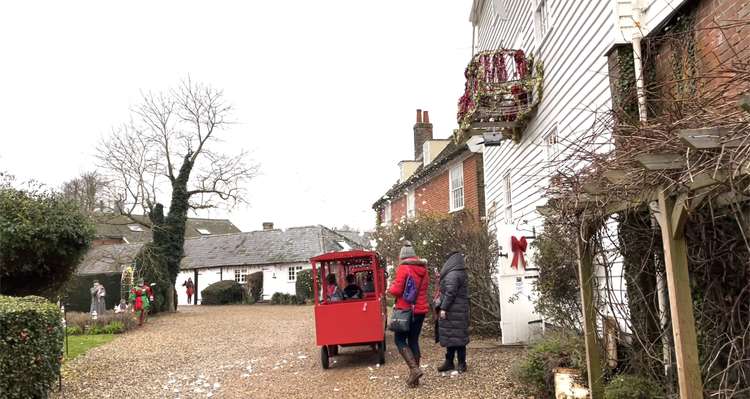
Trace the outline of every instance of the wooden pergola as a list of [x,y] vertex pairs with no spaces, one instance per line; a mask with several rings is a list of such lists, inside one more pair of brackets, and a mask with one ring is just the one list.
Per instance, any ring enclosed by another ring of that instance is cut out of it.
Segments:
[[[688,268],[687,247],[684,232],[689,213],[698,208],[711,192],[730,176],[734,178],[750,174],[750,166],[746,165],[738,171],[718,169],[712,174],[702,173],[694,177],[689,185],[669,188],[663,186],[647,189],[639,194],[620,198],[613,202],[602,201],[608,187],[616,186],[626,180],[626,172],[622,170],[606,170],[602,174],[606,181],[599,180],[582,184],[582,192],[575,197],[579,209],[598,208],[596,212],[582,211],[582,224],[577,239],[578,268],[585,340],[588,382],[592,399],[603,398],[603,388],[600,346],[598,342],[596,315],[597,311],[594,300],[596,286],[593,237],[609,215],[654,202],[658,203],[658,212],[654,212],[660,228],[663,248],[675,355],[680,399],[703,399],[703,386],[698,354],[695,320],[693,310]],[[728,140],[730,130],[720,127],[700,129],[686,129],[679,131],[680,138],[692,149],[718,149],[748,144],[736,139]],[[644,171],[659,171],[683,169],[687,167],[685,154],[643,154],[636,159]],[[716,199],[718,206],[749,200],[747,196],[732,192],[719,194]],[[550,214],[550,205],[538,208],[541,215]]]

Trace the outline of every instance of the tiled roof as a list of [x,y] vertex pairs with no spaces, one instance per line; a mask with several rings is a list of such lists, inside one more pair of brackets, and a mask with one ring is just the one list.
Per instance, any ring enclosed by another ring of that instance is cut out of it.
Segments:
[[[122,215],[98,215],[96,226],[96,234],[97,238],[124,238],[130,243],[137,243],[150,242],[152,239],[151,229],[143,225],[139,225],[126,216]],[[241,231],[227,219],[219,219],[187,218],[185,237],[188,238],[203,236],[197,229],[202,229],[213,235],[236,233]],[[134,219],[145,222],[148,220],[146,216],[138,215],[133,215]],[[142,231],[133,231],[130,226],[138,226]]]
[[371,239],[371,234],[367,232],[361,232],[349,230],[335,230],[338,234],[342,235],[355,242],[361,245],[365,249],[370,249],[371,245],[370,241]]
[[[290,228],[285,230],[266,230],[192,238],[185,241],[185,256],[182,260],[181,269],[188,269],[243,265],[257,265],[306,262],[312,257],[323,253],[347,249],[338,242],[343,242],[353,249],[364,248],[361,244],[323,226],[311,226]],[[130,263],[142,244],[119,244],[102,246],[91,249],[77,271],[77,274],[113,273],[122,271],[123,266]]]

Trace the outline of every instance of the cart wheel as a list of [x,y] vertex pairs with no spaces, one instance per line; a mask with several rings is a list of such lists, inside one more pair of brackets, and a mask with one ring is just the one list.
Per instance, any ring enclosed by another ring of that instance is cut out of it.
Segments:
[[339,346],[337,345],[331,345],[329,351],[331,356],[338,356],[339,352]]
[[321,364],[324,370],[329,368],[329,351],[327,346],[322,346],[321,349]]
[[385,338],[384,340],[378,343],[378,361],[380,365],[385,364],[386,343],[386,342]]

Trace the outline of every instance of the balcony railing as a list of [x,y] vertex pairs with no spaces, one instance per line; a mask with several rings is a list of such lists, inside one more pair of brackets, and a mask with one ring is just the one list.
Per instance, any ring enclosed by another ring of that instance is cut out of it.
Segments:
[[526,57],[522,50],[502,49],[477,53],[465,70],[466,81],[464,94],[459,100],[457,117],[461,131],[476,134],[491,132],[500,132],[504,138],[512,139],[516,142],[520,141],[521,134],[537,107],[542,95],[542,68],[540,63],[534,63],[533,59]]

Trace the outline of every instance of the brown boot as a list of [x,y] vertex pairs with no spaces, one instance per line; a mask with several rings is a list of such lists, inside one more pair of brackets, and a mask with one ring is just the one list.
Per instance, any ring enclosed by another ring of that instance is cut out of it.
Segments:
[[407,380],[407,386],[412,388],[419,386],[419,380],[422,376],[423,372],[417,364],[417,362],[410,348],[406,347],[398,351],[404,359],[409,368],[409,376]]

